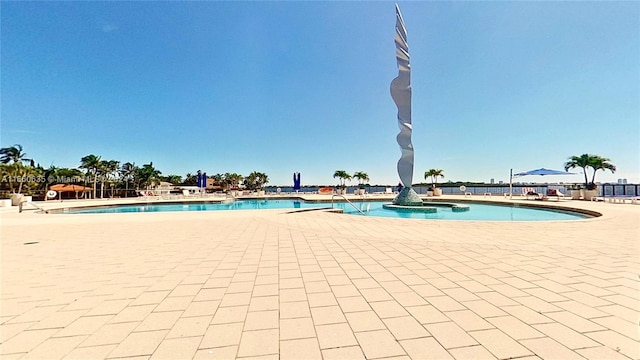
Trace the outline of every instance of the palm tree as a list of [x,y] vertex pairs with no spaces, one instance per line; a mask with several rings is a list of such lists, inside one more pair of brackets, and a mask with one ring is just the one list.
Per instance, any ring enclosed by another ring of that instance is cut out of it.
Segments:
[[364,188],[364,182],[368,182],[370,179],[367,173],[359,171],[354,173],[353,178],[357,179],[359,184],[360,189],[361,188]]
[[431,177],[432,187],[434,189],[436,189],[437,183],[437,178],[440,177],[444,178],[443,171],[444,170],[438,169],[430,169],[424,173],[424,176],[425,180],[430,177]]
[[12,146],[0,149],[0,162],[4,164],[20,163],[25,162],[33,162],[33,160],[26,158],[26,153],[22,152],[23,148],[20,144],[16,144]]
[[161,173],[161,172],[153,167],[153,163],[151,162],[148,164],[144,164],[142,168],[137,168],[134,175],[134,179],[136,183],[138,188],[147,188],[154,185],[158,183]]
[[231,188],[237,188],[239,184],[244,178],[243,176],[236,173],[225,173],[223,182],[226,184],[228,190]]
[[93,154],[82,157],[81,162],[80,168],[86,169],[87,174],[93,174],[94,179],[93,180],[93,198],[96,198],[96,191],[97,178],[98,174],[101,164],[101,157]]
[[[584,173],[585,187],[590,190],[596,189],[595,181],[595,177],[597,170],[603,170],[607,169],[613,172],[617,171],[615,165],[609,163],[610,159],[586,153],[579,156],[571,156],[568,161],[564,164],[565,171],[574,168],[582,168]],[[590,183],[588,180],[587,168],[592,168],[594,172]]]
[[126,162],[121,166],[120,171],[121,179],[125,181],[125,197],[129,196],[128,195],[128,185],[130,180],[132,180],[136,167],[134,163]]
[[[34,163],[33,159],[26,158],[27,154],[23,152],[23,146],[16,144],[12,146],[3,148],[0,149],[0,163],[11,165],[6,169],[12,174],[9,178],[10,191],[13,192],[13,178],[20,176],[25,177],[29,169],[24,167],[22,163],[25,162],[29,162],[30,167],[34,167]],[[20,184],[18,188],[18,193],[21,193],[24,181],[20,181]]]
[[345,189],[346,188],[345,181],[350,180],[351,180],[352,176],[347,173],[346,171],[342,170],[336,170],[334,173],[333,177],[335,178],[339,178],[340,179],[340,183],[339,187],[343,189]]
[[196,186],[197,184],[197,176],[193,174],[189,173],[185,174],[184,185],[192,186]]
[[264,185],[269,182],[268,181],[268,176],[264,173],[254,171],[249,175],[245,178],[245,185],[251,190],[257,190],[255,191],[263,190]]
[[113,160],[106,161],[102,161],[101,164],[102,177],[101,178],[101,199],[104,194],[104,186],[105,180],[111,183],[111,192],[110,196],[113,197],[113,191],[114,183],[110,182],[117,176],[119,165],[119,161]]
[[616,166],[610,163],[610,159],[599,156],[595,156],[592,160],[592,162],[590,165],[593,169],[594,171],[592,177],[591,184],[595,184],[595,180],[596,172],[599,170],[610,170],[613,174],[617,170]]
[[163,176],[162,179],[162,180],[170,183],[173,185],[178,185],[182,183],[182,177],[179,175],[172,174],[172,175]]
[[221,186],[223,182],[224,175],[219,173],[216,174],[210,177],[213,179],[215,185]]

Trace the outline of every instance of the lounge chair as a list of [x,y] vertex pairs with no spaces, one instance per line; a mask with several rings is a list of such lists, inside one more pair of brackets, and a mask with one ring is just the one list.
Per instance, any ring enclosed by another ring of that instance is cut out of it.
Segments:
[[[640,200],[640,196],[628,195],[612,195],[614,196],[600,197],[596,197],[592,198],[592,201],[605,201],[605,200],[611,203],[619,203],[623,204],[627,202],[628,200],[632,204],[638,204],[639,200]],[[600,198],[598,199],[593,199],[595,198]]]
[[554,197],[559,201],[561,196],[564,200],[565,195],[562,193],[557,189],[548,189],[547,192],[546,197]]
[[542,196],[536,192],[534,188],[522,188],[522,194],[521,196],[526,198],[528,201],[530,197],[533,197],[535,199],[542,199]]

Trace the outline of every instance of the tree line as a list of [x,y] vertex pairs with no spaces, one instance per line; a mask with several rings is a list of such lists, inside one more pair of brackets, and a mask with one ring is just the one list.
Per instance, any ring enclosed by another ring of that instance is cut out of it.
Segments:
[[[47,191],[52,185],[61,184],[72,184],[92,187],[93,198],[111,196],[116,193],[120,194],[124,191],[125,197],[131,191],[151,188],[165,181],[174,185],[197,186],[197,174],[187,173],[184,177],[176,174],[165,175],[150,162],[139,166],[132,162],[123,162],[116,160],[108,160],[94,154],[86,155],[80,159],[80,165],[76,168],[59,167],[51,165],[46,169],[27,156],[21,145],[17,144],[12,146],[0,149],[0,191],[12,193],[23,193],[28,195],[38,191]],[[245,177],[236,173],[220,173],[210,176],[216,186],[222,190],[237,189],[242,183],[248,190],[262,190],[269,180],[267,174],[255,171]]]

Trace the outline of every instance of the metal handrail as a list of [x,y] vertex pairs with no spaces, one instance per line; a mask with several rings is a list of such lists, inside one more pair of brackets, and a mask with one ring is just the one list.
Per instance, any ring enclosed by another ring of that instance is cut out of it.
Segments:
[[360,213],[365,216],[367,215],[364,212],[358,208],[350,201],[343,195],[339,194],[333,194],[332,197],[332,210],[334,207],[334,197],[337,196],[341,197],[355,209]]
[[32,202],[28,201],[20,201],[18,205],[18,212],[21,213],[23,212],[23,208],[24,204],[30,205],[38,209],[47,214],[48,214],[48,210],[45,209],[37,205]]

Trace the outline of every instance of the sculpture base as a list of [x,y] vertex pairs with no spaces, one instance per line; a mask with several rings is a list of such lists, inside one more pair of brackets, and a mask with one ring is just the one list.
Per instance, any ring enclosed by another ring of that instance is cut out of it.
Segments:
[[416,192],[410,187],[405,187],[396,197],[392,202],[394,205],[411,206],[422,206],[423,202]]

